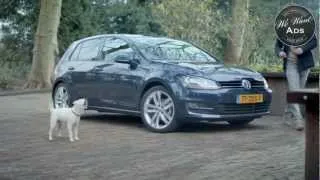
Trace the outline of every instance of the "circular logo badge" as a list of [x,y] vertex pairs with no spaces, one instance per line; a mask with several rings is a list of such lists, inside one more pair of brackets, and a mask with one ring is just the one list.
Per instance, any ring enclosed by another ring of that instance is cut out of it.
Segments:
[[246,89],[251,89],[251,85],[250,81],[244,79],[243,81],[242,79],[242,87]]
[[305,8],[301,6],[294,5],[290,5],[281,10],[281,11],[278,15],[275,22],[275,30],[279,40],[285,44],[289,46],[300,46],[305,44],[311,40],[315,32],[315,21],[313,16],[311,12],[310,12]]

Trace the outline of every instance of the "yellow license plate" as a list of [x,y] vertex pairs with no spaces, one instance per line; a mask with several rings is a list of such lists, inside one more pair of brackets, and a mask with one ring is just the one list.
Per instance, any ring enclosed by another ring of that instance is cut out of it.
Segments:
[[249,104],[262,103],[263,101],[263,95],[261,94],[247,94],[245,95],[239,95],[237,101],[238,104]]

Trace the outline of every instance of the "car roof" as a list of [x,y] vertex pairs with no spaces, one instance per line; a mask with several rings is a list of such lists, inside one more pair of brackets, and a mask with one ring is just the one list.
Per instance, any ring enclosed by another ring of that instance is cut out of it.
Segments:
[[117,37],[126,39],[134,42],[137,41],[147,41],[158,40],[162,41],[175,40],[165,37],[149,36],[137,34],[100,34],[102,35],[97,35],[88,37],[75,41],[75,43],[79,43],[84,41],[97,38],[106,37]]

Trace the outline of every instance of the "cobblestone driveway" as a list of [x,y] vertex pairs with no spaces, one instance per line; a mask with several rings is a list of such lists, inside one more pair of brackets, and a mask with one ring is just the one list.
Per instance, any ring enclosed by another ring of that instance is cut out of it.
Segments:
[[175,179],[242,180],[248,180],[303,179],[304,141],[303,133],[291,130],[282,125],[279,117],[266,117],[255,121],[252,125],[242,128],[237,128],[224,124],[208,124],[188,125],[179,132],[167,134],[157,134],[148,132],[144,129],[140,119],[125,116],[99,115],[89,115],[83,118],[80,124],[80,141],[73,143],[69,143],[65,132],[63,138],[55,138],[53,142],[49,142],[47,138],[48,124],[48,94],[27,95],[0,97],[0,179],[22,179],[26,180],[37,179],[127,179],[140,180]]

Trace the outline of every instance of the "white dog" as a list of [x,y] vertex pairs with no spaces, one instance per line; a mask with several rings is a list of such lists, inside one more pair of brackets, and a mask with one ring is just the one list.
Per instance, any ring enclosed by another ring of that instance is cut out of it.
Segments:
[[51,114],[50,118],[49,139],[51,142],[52,138],[52,133],[57,124],[58,124],[58,128],[59,134],[57,135],[61,136],[61,129],[62,124],[60,123],[66,122],[69,136],[69,139],[72,143],[74,140],[79,140],[78,133],[79,126],[80,120],[80,116],[84,114],[85,110],[87,109],[88,103],[86,99],[82,98],[77,100],[73,102],[73,106],[69,108],[64,107],[62,108],[50,108]]

